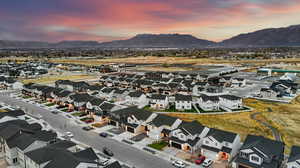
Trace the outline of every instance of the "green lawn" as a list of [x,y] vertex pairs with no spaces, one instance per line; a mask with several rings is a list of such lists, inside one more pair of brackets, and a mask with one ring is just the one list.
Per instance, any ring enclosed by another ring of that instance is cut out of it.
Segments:
[[49,107],[56,105],[53,103],[50,103],[48,104],[45,105]]
[[148,145],[148,146],[157,150],[161,150],[160,151],[165,147],[169,144],[168,143],[164,141],[160,141],[160,142],[153,143]]

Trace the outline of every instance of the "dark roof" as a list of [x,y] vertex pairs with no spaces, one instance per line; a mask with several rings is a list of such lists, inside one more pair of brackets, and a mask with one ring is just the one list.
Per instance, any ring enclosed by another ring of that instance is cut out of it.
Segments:
[[16,117],[20,116],[25,115],[24,111],[22,110],[11,110],[13,111],[4,112],[0,113],[0,118],[2,118],[6,116]]
[[89,101],[93,106],[99,106],[105,101],[99,98],[95,98]]
[[191,95],[187,95],[177,94],[175,96],[175,101],[192,101],[192,96]]
[[206,126],[201,125],[198,121],[194,121],[190,122],[182,122],[180,126],[179,127],[179,128],[183,129],[190,134],[194,135],[197,134],[201,134],[205,127]]
[[144,94],[144,93],[140,91],[136,91],[134,92],[130,92],[129,95],[131,97],[139,97]]
[[154,94],[152,95],[151,95],[150,99],[161,100],[165,100],[167,96],[166,95]]
[[290,155],[288,161],[289,162],[293,162],[300,159],[300,146],[292,146]]
[[151,122],[151,124],[155,125],[153,126],[159,127],[163,125],[172,126],[174,123],[178,118],[165,115],[161,114],[158,114]]
[[72,95],[72,92],[67,90],[64,90],[56,94],[58,97],[66,97],[70,95],[71,93]]
[[94,160],[100,159],[98,157],[92,148],[87,148],[87,149],[80,151],[74,154],[74,156],[85,159]]
[[219,101],[219,97],[217,96],[208,96],[204,94],[201,94],[200,97],[202,100],[202,101],[207,102],[207,101],[218,102]]
[[94,98],[88,94],[84,93],[82,94],[75,94],[70,96],[71,99],[76,102],[87,102],[92,99]]
[[[261,136],[249,135],[248,135],[245,140],[243,145],[241,148],[241,150],[246,149],[250,149],[255,152],[259,156],[268,160],[273,159],[274,161],[277,160],[281,160],[283,159],[284,147],[284,143],[279,141],[272,140]],[[263,153],[264,155],[261,154]]]
[[144,121],[148,119],[153,113],[142,109],[138,109],[137,107],[128,107],[130,108],[126,108],[118,110],[111,112],[111,114],[115,117],[120,118],[118,119],[123,119],[127,120],[127,116],[128,117],[132,115],[136,117],[136,118],[140,120],[144,120]]
[[103,111],[111,111],[112,108],[115,107],[115,104],[110,103],[106,102],[105,102],[101,104],[100,109]]
[[122,168],[122,167],[118,161],[116,161],[104,167],[105,168]]
[[225,141],[226,142],[230,142],[230,143],[234,142],[235,139],[237,135],[238,134],[226,131],[213,128],[210,128],[210,130],[207,135],[207,136],[211,136],[219,142],[221,143]]
[[231,95],[222,95],[219,97],[225,98],[223,99],[234,100],[239,100],[243,98],[237,96]]
[[91,85],[86,88],[93,91],[99,91],[104,87],[97,85]]

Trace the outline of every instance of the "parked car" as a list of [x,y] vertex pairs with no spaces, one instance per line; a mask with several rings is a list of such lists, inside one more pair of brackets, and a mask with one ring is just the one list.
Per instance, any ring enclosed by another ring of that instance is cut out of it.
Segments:
[[211,159],[205,159],[202,166],[207,167],[211,166],[213,162]]
[[173,166],[179,168],[185,168],[186,166],[184,162],[183,164],[183,162],[178,160],[174,160],[172,163]]
[[74,137],[73,133],[69,132],[67,132],[66,131],[65,136],[69,138],[73,138]]
[[195,160],[195,164],[199,165],[203,163],[205,161],[206,157],[204,156],[200,156],[199,158]]
[[94,128],[90,126],[86,126],[82,128],[83,130],[88,131],[95,129]]
[[114,155],[112,151],[106,147],[103,148],[103,153],[107,155],[112,157]]
[[108,136],[108,134],[104,132],[103,132],[99,134],[99,136],[104,137],[104,138]]
[[51,111],[51,113],[56,114],[60,113],[59,112],[55,110],[53,111]]

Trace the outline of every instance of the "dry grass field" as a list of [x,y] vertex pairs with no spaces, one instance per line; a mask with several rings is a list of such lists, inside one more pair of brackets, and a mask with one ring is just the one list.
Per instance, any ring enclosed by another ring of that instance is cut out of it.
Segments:
[[187,121],[196,120],[209,127],[217,128],[239,133],[243,140],[247,134],[262,135],[274,139],[271,131],[270,130],[254,120],[251,119],[250,114],[257,112],[261,112],[261,114],[257,116],[258,119],[267,122],[279,130],[285,143],[287,146],[286,152],[289,153],[289,148],[293,145],[300,145],[300,96],[293,101],[289,104],[278,103],[272,102],[268,102],[252,99],[245,99],[244,101],[246,105],[253,108],[252,112],[239,113],[235,114],[217,115],[206,115],[184,114],[170,114],[170,115],[179,117]]
[[90,79],[94,79],[96,78],[95,76],[87,75],[58,75],[54,76],[47,76],[39,78],[33,79],[26,79],[21,81],[26,84],[27,83],[31,83],[48,84],[53,83],[58,80],[82,80],[82,81]]

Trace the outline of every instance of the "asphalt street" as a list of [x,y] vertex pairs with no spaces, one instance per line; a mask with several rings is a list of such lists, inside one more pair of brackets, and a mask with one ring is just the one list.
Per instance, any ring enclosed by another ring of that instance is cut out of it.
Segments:
[[50,111],[36,105],[25,102],[11,97],[6,93],[0,93],[0,102],[3,102],[12,106],[18,106],[24,109],[29,113],[36,115],[41,115],[43,120],[50,124],[53,128],[62,133],[68,131],[72,132],[74,135],[74,139],[90,146],[102,152],[102,147],[107,147],[111,149],[114,154],[114,158],[121,161],[126,164],[134,166],[137,168],[172,168],[171,162],[161,159],[153,155],[130,146],[130,145],[123,143],[107,138],[102,138],[97,134],[93,132],[89,132],[82,130],[82,126],[77,125],[72,121],[65,117],[59,114],[52,114]]

